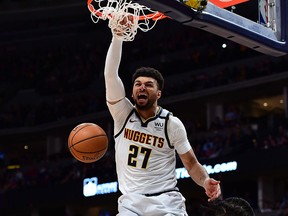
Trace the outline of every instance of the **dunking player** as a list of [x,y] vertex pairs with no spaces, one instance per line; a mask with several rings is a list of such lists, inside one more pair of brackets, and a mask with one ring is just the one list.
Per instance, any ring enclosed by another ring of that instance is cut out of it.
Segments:
[[155,69],[147,67],[138,68],[132,78],[133,86],[132,98],[135,104],[134,106],[125,95],[125,91],[124,86],[118,74],[119,67],[122,53],[122,41],[113,36],[106,58],[106,62],[104,74],[105,75],[106,95],[107,105],[114,121],[114,131],[116,158],[116,166],[119,184],[119,188],[122,193],[118,200],[118,207],[119,215],[124,216],[131,216],[142,215],[151,216],[186,215],[185,199],[176,186],[177,182],[175,174],[176,158],[176,152],[177,152],[189,174],[194,181],[204,189],[209,201],[213,200],[221,195],[220,182],[210,178],[203,166],[198,161],[187,138],[186,131],[182,122],[168,111],[159,106],[157,102],[161,95],[164,83],[162,75]]

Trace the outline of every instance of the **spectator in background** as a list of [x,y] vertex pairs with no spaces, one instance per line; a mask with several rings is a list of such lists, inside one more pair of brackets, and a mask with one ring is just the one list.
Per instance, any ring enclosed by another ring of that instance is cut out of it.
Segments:
[[208,203],[208,206],[203,206],[204,212],[205,210],[204,216],[255,216],[254,210],[253,209],[249,203],[244,199],[239,197],[230,197],[223,200],[219,199],[217,199],[212,202]]

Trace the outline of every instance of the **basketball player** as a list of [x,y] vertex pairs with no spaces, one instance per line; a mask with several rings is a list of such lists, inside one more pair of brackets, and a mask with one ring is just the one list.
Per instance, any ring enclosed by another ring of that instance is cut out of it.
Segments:
[[118,200],[118,216],[164,216],[175,215],[182,216],[186,215],[185,199],[176,186],[177,182],[175,173],[176,161],[176,152],[178,153],[187,171],[193,180],[204,189],[209,201],[213,200],[221,195],[220,186],[220,182],[210,178],[205,169],[198,161],[187,138],[186,131],[182,122],[168,111],[159,106],[157,102],[161,95],[164,83],[162,75],[155,69],[147,67],[139,68],[133,76],[133,90],[132,97],[134,101],[134,106],[125,95],[125,91],[124,86],[118,74],[119,67],[122,53],[122,41],[113,36],[106,58],[104,77],[105,75],[106,95],[107,105],[114,121],[114,131],[116,158],[116,167],[119,185],[119,188],[122,194]]

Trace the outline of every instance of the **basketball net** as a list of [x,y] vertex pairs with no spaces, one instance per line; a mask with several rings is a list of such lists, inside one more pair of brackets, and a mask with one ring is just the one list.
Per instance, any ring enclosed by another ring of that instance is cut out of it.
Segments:
[[[168,17],[161,13],[153,10],[143,5],[134,2],[130,2],[123,0],[88,0],[87,2],[89,11],[91,12],[91,18],[94,23],[97,23],[100,19],[105,20],[109,19],[108,25],[112,32],[113,36],[123,41],[134,41],[138,29],[144,32],[151,30],[156,24],[158,20]],[[93,3],[95,6],[94,8]]]

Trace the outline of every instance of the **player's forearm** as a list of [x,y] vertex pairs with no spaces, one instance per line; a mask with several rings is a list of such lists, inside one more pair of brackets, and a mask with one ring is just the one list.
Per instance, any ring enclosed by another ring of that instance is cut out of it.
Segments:
[[122,50],[122,44],[123,42],[113,37],[113,38],[107,53],[104,72],[105,81],[106,89],[106,99],[107,101],[112,102],[118,101],[124,98],[125,96],[125,90],[122,82],[119,76],[118,75],[118,71],[121,60]]
[[105,75],[109,75],[109,77],[114,78],[117,76],[118,76],[118,71],[121,59],[122,53],[122,44],[123,42],[113,37],[110,45],[106,56],[105,69],[104,73]]
[[204,181],[209,178],[209,176],[206,170],[201,164],[197,162],[198,163],[194,165],[188,172],[188,173],[195,183],[202,187],[204,187]]

